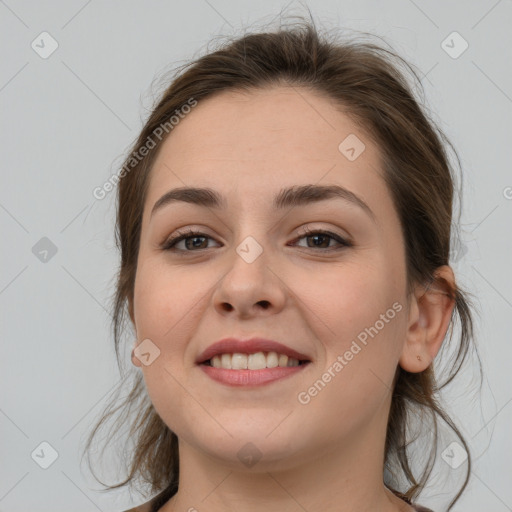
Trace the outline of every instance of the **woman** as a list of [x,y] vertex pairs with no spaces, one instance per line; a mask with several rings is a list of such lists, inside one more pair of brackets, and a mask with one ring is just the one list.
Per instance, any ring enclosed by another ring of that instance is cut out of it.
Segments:
[[[467,298],[456,282],[449,260],[454,185],[443,143],[444,137],[418,105],[391,52],[369,43],[329,41],[305,21],[301,26],[273,33],[249,34],[193,62],[174,80],[153,110],[119,176],[117,234],[122,256],[116,296],[114,331],[117,351],[124,311],[128,311],[136,336],[131,362],[141,370],[121,410],[135,412],[130,433],[134,446],[128,478],[111,489],[141,478],[158,496],[135,510],[153,512],[205,510],[271,511],[284,510],[402,511],[427,510],[414,501],[429,477],[438,438],[425,448],[421,474],[414,473],[408,448],[411,424],[436,432],[438,415],[454,430],[466,452],[469,447],[435,397],[441,386],[433,370],[447,331],[457,315],[461,323],[461,335],[450,381],[466,356],[472,336],[472,320]],[[450,505],[461,495],[470,475],[469,453],[466,480]]]

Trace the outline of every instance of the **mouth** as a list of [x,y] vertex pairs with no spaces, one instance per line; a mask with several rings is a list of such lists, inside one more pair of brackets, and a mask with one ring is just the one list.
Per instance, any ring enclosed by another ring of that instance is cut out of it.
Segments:
[[250,387],[263,385],[295,375],[309,366],[312,362],[310,356],[301,353],[285,345],[275,341],[258,338],[244,341],[233,338],[228,338],[215,343],[206,349],[195,362],[203,372],[214,381],[230,386],[241,386]]
[[260,338],[254,338],[247,340],[242,340],[234,338],[226,338],[212,344],[201,353],[197,358],[195,362],[200,365],[208,363],[211,367],[217,367],[227,369],[258,369],[280,367],[296,366],[306,362],[311,362],[311,357],[276,341]]
[[312,362],[306,359],[298,359],[281,353],[273,352],[260,352],[248,354],[244,353],[226,353],[218,354],[200,364],[207,366],[228,370],[260,370],[276,368],[284,368],[301,366]]

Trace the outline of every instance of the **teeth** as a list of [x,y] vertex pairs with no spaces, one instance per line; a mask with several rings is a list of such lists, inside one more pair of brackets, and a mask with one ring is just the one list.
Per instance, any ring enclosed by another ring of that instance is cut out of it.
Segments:
[[223,368],[231,369],[232,367],[232,358],[230,354],[222,354],[222,356],[220,358],[220,366]]
[[235,370],[244,369],[256,370],[268,368],[283,367],[290,367],[299,366],[299,361],[286,355],[273,352],[265,353],[260,352],[248,355],[239,353],[217,355],[210,359],[211,366],[216,368],[231,369]]
[[248,358],[247,354],[236,353],[232,355],[231,369],[247,369],[248,363]]
[[266,364],[267,368],[273,368],[278,366],[278,354],[275,352],[268,352],[266,360]]
[[248,369],[253,370],[263,369],[266,368],[266,357],[264,353],[263,352],[259,352],[254,354],[250,354],[248,357]]

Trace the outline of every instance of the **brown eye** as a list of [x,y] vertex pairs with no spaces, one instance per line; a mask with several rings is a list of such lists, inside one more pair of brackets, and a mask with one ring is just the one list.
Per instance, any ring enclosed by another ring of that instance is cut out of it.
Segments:
[[[188,252],[195,252],[194,249],[208,249],[208,239],[213,240],[211,237],[201,232],[190,230],[185,232],[179,233],[176,236],[169,239],[163,244],[162,249],[167,251]],[[184,241],[184,248],[175,248],[179,242]]]
[[[303,233],[297,240],[306,239],[307,241],[307,248],[310,249],[319,248],[326,251],[335,250],[353,245],[335,233],[329,231],[319,230],[312,230],[306,229]],[[338,246],[331,246],[332,239],[337,242]]]
[[[167,240],[162,246],[162,250],[186,253],[187,252],[198,252],[195,250],[204,250],[210,248],[208,245],[208,240],[214,240],[213,238],[201,232],[192,230],[179,233],[175,236]],[[308,249],[319,249],[322,251],[332,251],[352,246],[352,244],[337,234],[329,231],[319,230],[310,230],[306,229],[300,237],[295,241],[306,239],[307,246],[297,245],[300,247],[304,247]],[[336,242],[337,246],[332,244],[332,240]],[[182,247],[177,246],[183,241]]]

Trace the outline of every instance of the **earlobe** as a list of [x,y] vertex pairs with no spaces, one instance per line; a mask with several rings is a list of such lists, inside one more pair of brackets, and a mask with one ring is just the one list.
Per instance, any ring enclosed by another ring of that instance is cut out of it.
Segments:
[[455,285],[453,270],[448,266],[443,266],[436,270],[434,281],[427,287],[422,286],[417,288],[411,304],[409,319],[409,325],[407,330],[405,344],[399,362],[400,366],[405,370],[412,373],[422,372],[429,367],[440,349],[449,325],[455,303],[453,296]]
[[136,341],[135,339],[133,348],[131,352],[131,360],[133,365],[137,367],[141,367],[142,365],[141,361],[139,359],[135,354],[135,350],[137,345],[137,339]]

